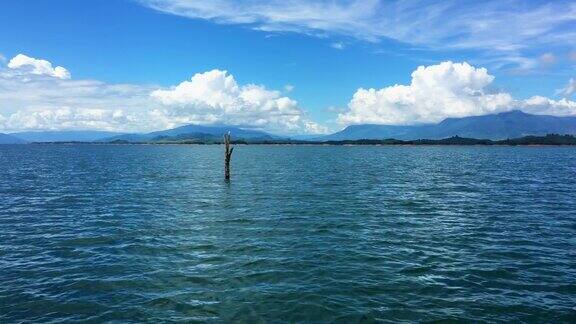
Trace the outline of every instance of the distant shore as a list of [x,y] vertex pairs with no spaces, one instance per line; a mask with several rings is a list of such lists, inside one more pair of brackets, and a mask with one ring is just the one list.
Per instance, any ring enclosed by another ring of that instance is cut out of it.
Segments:
[[[242,140],[232,141],[232,144],[241,145],[292,145],[325,146],[364,146],[368,145],[375,146],[576,146],[576,137],[571,135],[549,134],[545,136],[527,136],[518,138],[501,140],[475,139],[456,136],[443,139],[428,139],[408,140],[386,139],[379,140],[369,139],[330,141],[281,140],[250,141]],[[60,142],[32,142],[26,144],[73,144],[96,145],[219,145],[223,143],[216,141],[203,141],[190,139],[175,141],[165,140],[138,142],[121,141],[99,142],[66,141]]]

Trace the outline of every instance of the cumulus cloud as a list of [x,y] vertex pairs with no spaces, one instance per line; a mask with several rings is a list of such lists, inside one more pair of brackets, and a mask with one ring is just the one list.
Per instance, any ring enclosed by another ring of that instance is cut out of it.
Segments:
[[226,71],[218,70],[213,70],[203,73],[195,74],[189,81],[185,81],[169,89],[162,89],[152,92],[151,97],[167,107],[169,116],[190,123],[218,123],[244,125],[249,125],[271,130],[294,132],[298,131],[317,132],[323,128],[308,119],[296,101],[284,96],[278,91],[266,89],[264,86],[255,84],[239,85],[231,74]]
[[576,115],[576,103],[565,99],[557,101],[540,96],[536,96],[526,100],[516,100],[508,93],[489,90],[494,78],[485,68],[477,68],[465,63],[455,63],[448,61],[435,65],[418,67],[412,74],[412,79],[410,85],[396,85],[378,89],[358,89],[349,103],[347,111],[338,115],[337,121],[343,125],[365,123],[399,125],[423,123],[436,123],[450,117],[461,117],[483,115],[517,109],[536,114],[545,114],[562,116],[569,115]]
[[566,116],[571,116],[576,115],[576,102],[568,100],[564,98],[560,100],[555,100],[548,98],[540,96],[534,96],[530,98],[519,102],[518,101],[518,106],[524,111],[528,113],[545,115]]
[[48,61],[17,54],[4,69],[0,69],[0,132],[27,130],[82,130],[86,129],[137,132],[165,129],[189,123],[206,124],[233,124],[281,133],[300,132],[321,132],[323,128],[310,120],[294,100],[280,95],[279,91],[269,90],[259,85],[239,85],[231,74],[218,70],[197,74],[190,80],[168,89],[160,89],[156,86],[127,84],[111,84],[94,80],[73,80],[65,68],[59,66],[55,67]]
[[60,66],[53,67],[51,63],[45,60],[32,58],[23,54],[18,54],[9,61],[8,66],[12,71],[17,73],[24,74],[45,75],[62,79],[70,79],[70,74],[68,70]]
[[404,43],[438,49],[469,49],[482,51],[488,59],[497,61],[501,64],[521,63],[520,69],[536,63],[538,58],[529,58],[531,50],[554,47],[566,48],[576,36],[573,25],[576,21],[576,3],[568,0],[537,2],[492,0],[471,2],[410,0],[406,1],[384,0],[294,0],[289,1],[273,0],[253,0],[249,1],[227,0],[210,1],[192,0],[140,0],[144,5],[162,12],[197,19],[203,19],[222,24],[238,24],[268,32],[280,31],[302,33],[315,36],[341,35],[371,42],[377,42],[382,39],[393,39]]
[[358,89],[349,104],[349,111],[338,116],[338,121],[343,124],[358,124],[365,123],[388,124],[405,124],[438,122],[448,117],[461,117],[473,115],[480,115],[499,112],[509,108],[513,101],[509,94],[500,92],[491,93],[487,89],[494,79],[485,68],[476,68],[466,63],[443,62],[437,65],[419,67],[412,74],[412,80],[410,85],[396,85],[380,89]]

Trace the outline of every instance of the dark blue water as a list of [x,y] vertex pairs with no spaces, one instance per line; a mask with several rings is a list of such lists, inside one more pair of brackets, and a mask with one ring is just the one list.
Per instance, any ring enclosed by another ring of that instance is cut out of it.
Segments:
[[528,147],[358,147],[238,146],[234,152],[231,184],[223,182],[222,146],[148,146],[16,145],[0,147],[0,322],[122,321],[127,322],[192,321],[298,322],[445,321],[479,322],[484,321],[575,322],[576,316],[576,148]]

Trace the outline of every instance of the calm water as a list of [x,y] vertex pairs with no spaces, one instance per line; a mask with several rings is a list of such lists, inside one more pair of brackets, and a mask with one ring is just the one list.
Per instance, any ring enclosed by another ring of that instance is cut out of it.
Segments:
[[233,181],[227,185],[222,178],[222,146],[146,146],[18,145],[0,147],[0,322],[118,321],[148,322],[171,321],[234,321],[257,322],[281,321],[344,322],[456,320],[466,322],[520,321],[575,322],[576,314],[576,148],[446,147],[319,147],[238,146],[233,154]]

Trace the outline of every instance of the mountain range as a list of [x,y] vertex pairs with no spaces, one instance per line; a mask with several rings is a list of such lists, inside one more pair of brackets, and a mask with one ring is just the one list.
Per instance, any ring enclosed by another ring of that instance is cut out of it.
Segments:
[[278,140],[283,138],[262,131],[238,128],[240,127],[222,125],[218,126],[186,125],[171,129],[142,134],[125,134],[101,139],[98,141],[107,142],[116,142],[120,141],[131,142],[147,142],[170,141],[183,141],[187,140],[192,141],[221,141],[224,133],[230,132],[233,139],[239,139],[251,141],[255,141]]
[[98,131],[67,131],[25,132],[6,134],[0,134],[0,144],[14,144],[30,142],[125,142],[129,143],[150,142],[201,142],[205,143],[221,141],[223,134],[230,131],[233,139],[249,142],[282,141],[294,140],[301,141],[337,141],[366,139],[373,140],[389,139],[406,140],[429,139],[442,139],[456,136],[469,138],[498,140],[510,138],[517,138],[530,135],[540,136],[548,134],[565,134],[576,135],[576,117],[561,117],[542,115],[535,115],[516,110],[497,114],[459,118],[448,118],[437,124],[431,124],[408,126],[366,124],[349,126],[342,130],[333,134],[322,136],[302,136],[284,137],[257,130],[247,129],[235,126],[219,125],[215,126],[187,125],[171,129],[146,133],[139,133],[127,134]]
[[22,144],[26,143],[26,141],[17,137],[11,135],[0,133],[0,144]]
[[73,141],[90,142],[99,140],[104,138],[121,135],[122,133],[102,131],[31,131],[29,132],[25,132],[11,133],[10,135],[28,142],[69,142]]
[[346,140],[369,139],[385,139],[392,138],[402,140],[429,139],[440,139],[455,136],[482,139],[488,139],[495,140],[520,137],[530,135],[544,135],[552,133],[576,135],[576,117],[562,117],[528,114],[517,110],[497,114],[459,118],[448,118],[437,124],[431,124],[410,126],[378,125],[369,124],[348,126],[342,131],[329,135],[317,138],[317,140]]

